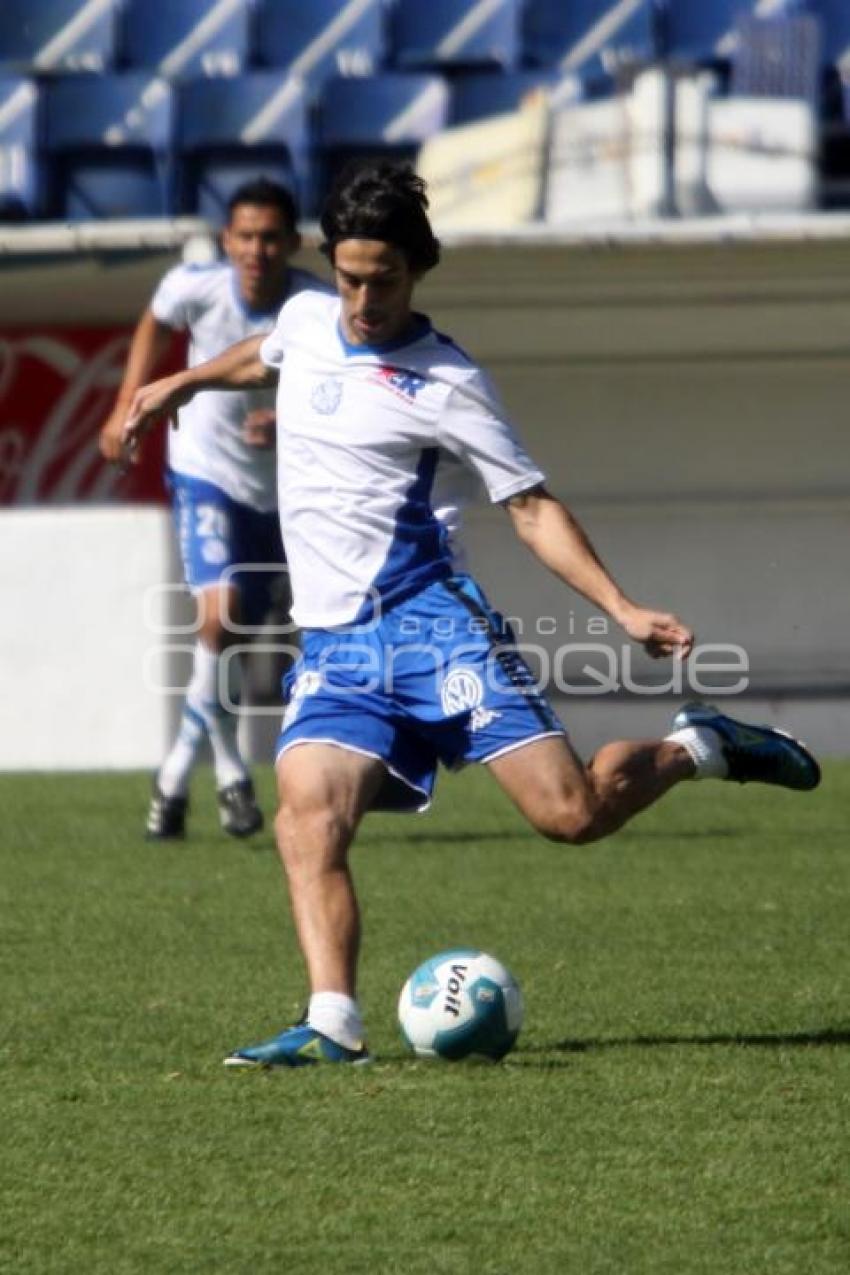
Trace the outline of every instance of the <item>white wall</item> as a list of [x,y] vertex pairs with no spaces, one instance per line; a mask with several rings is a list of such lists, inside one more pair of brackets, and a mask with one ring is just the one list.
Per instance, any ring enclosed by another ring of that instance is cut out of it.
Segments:
[[[167,685],[170,661],[156,652],[163,639],[151,631],[150,618],[161,624],[169,617],[158,586],[174,574],[170,519],[165,509],[61,509],[0,512],[0,715],[0,769],[78,770],[93,768],[149,768],[161,761],[170,728],[173,701],[157,692],[156,685]],[[150,589],[157,591],[152,610]]]

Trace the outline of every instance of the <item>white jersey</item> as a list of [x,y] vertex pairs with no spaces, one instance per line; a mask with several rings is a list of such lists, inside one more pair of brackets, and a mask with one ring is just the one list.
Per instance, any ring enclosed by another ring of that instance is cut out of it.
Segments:
[[364,621],[372,614],[378,597],[386,604],[453,570],[445,523],[452,524],[451,507],[470,497],[469,477],[477,475],[494,503],[542,483],[544,476],[520,445],[485,375],[447,338],[433,330],[425,316],[418,316],[412,337],[378,348],[348,345],[341,332],[339,299],[306,291],[284,305],[275,328],[260,347],[265,364],[280,369],[277,406],[279,512],[291,575],[294,620],[302,627],[326,628]]
[[[176,472],[212,483],[238,502],[265,513],[277,507],[275,451],[248,445],[241,435],[246,414],[259,409],[275,409],[275,392],[270,389],[246,391],[204,391],[179,411],[180,429],[168,429],[168,466]],[[215,357],[230,346],[249,337],[267,333],[273,328],[280,306],[269,312],[252,312],[242,300],[235,271],[228,263],[205,266],[180,265],[165,275],[152,298],[151,311],[158,322],[190,334],[188,363],[191,367]],[[325,286],[305,271],[290,269],[286,300],[304,288]]]

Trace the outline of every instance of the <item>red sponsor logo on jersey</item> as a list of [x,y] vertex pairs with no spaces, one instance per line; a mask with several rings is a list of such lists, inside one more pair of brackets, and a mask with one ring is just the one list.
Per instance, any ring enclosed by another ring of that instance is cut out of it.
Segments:
[[412,403],[418,392],[426,385],[426,378],[404,368],[395,367],[390,365],[381,365],[375,370],[374,379],[407,401]]

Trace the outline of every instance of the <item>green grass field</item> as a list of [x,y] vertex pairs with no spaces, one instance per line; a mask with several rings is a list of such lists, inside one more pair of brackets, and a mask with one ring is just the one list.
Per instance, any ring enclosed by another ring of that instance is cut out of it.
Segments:
[[[198,783],[190,838],[183,846],[148,846],[139,835],[148,789],[146,776],[0,776],[2,820],[2,1113],[0,1270],[18,1275],[189,1275],[495,1273],[657,1275],[823,1275],[850,1270],[850,765],[832,764],[818,793],[807,796],[713,784],[687,785],[606,845],[582,849],[552,847],[535,838],[480,772],[443,781],[436,808],[427,818],[367,820],[354,859],[366,921],[361,993],[376,1063],[370,1068],[234,1076],[220,1066],[225,1051],[279,1029],[301,1008],[302,977],[270,834],[235,844],[216,831],[208,776]],[[512,967],[525,989],[526,1025],[513,1054],[501,1065],[423,1063],[406,1056],[394,1020],[399,985],[420,959],[456,943],[484,946]],[[272,776],[259,776],[266,807],[271,807]]]

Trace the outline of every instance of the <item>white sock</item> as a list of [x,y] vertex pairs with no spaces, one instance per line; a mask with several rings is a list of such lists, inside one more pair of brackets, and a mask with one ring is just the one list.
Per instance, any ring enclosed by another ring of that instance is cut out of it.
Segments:
[[359,1007],[356,1001],[345,994],[334,992],[321,992],[311,995],[308,1008],[307,1021],[309,1025],[331,1039],[349,1049],[359,1049],[363,1043],[363,1023]]
[[183,711],[177,737],[158,773],[157,784],[161,792],[167,797],[185,797],[188,791],[189,779],[206,732],[205,722],[186,704]]
[[[238,716],[222,704],[220,682],[221,655],[199,642],[195,645],[193,671],[187,690],[185,706],[177,739],[159,772],[157,784],[166,796],[183,796],[188,788],[189,778],[205,734],[209,737],[212,749],[217,787],[223,788],[247,778],[248,772],[239,752],[237,742]],[[240,668],[238,660],[232,657],[227,663],[229,678],[228,697],[229,703],[239,703]]]
[[[239,752],[237,741],[238,718],[236,712],[226,708],[222,701],[221,670],[221,655],[198,642],[195,651],[195,672],[187,694],[187,707],[192,709],[203,719],[211,745],[217,788],[224,788],[246,779],[248,772]],[[228,672],[227,701],[231,704],[239,704],[240,663],[234,658],[229,658],[226,665]]]
[[707,726],[688,726],[667,735],[664,741],[676,743],[685,748],[696,766],[695,779],[715,778],[724,779],[728,774],[728,765],[722,751],[722,742],[719,733]]

